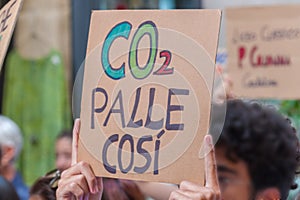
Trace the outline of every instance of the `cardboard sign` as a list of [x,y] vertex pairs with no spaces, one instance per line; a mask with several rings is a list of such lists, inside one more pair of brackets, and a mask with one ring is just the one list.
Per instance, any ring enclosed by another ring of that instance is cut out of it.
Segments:
[[126,10],[124,11],[96,11],[92,13],[85,66],[81,110],[81,129],[79,147],[79,160],[85,160],[91,164],[95,173],[100,176],[129,179],[178,183],[183,180],[190,180],[203,184],[203,157],[199,153],[203,138],[208,131],[212,88],[214,73],[214,62],[216,53],[221,12],[217,10],[162,11],[158,10]]
[[300,5],[281,6],[241,8],[235,8],[227,9],[226,12],[228,56],[228,62],[229,74],[233,82],[233,93],[239,96],[255,98],[295,99],[300,97],[300,92],[299,88],[300,82],[299,76],[300,72]]
[[0,71],[1,71],[3,63],[13,32],[17,19],[18,14],[23,0],[11,0],[1,9],[0,14]]

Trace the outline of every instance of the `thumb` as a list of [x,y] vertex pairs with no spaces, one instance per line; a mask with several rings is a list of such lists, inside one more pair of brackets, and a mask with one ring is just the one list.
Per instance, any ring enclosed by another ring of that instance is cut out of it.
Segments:
[[76,119],[74,123],[73,129],[73,133],[72,148],[72,163],[71,161],[72,165],[73,165],[77,163],[78,153],[78,145],[80,129],[80,123],[81,123],[80,119]]
[[220,191],[219,186],[217,174],[217,168],[214,149],[211,135],[206,135],[204,139],[205,145],[205,152],[208,153],[205,157],[205,174],[206,182],[205,186],[208,187],[212,188],[215,191]]

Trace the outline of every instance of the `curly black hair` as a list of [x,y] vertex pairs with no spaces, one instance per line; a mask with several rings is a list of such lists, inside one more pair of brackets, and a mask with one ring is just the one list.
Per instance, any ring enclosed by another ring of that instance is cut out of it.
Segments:
[[[254,189],[257,192],[269,187],[275,187],[279,189],[282,199],[286,198],[294,180],[296,170],[299,164],[299,141],[295,133],[296,131],[291,125],[289,121],[275,110],[265,106],[260,105],[256,103],[245,102],[241,100],[229,100],[227,103],[227,110],[224,124],[221,134],[216,143],[216,148],[221,147],[225,147],[226,151],[225,156],[233,162],[235,162],[239,159],[244,161],[247,165]],[[214,124],[214,125],[219,126],[221,125]]]
[[42,177],[37,180],[36,181],[30,189],[30,196],[37,195],[46,200],[55,200],[56,198],[56,189],[52,188],[49,185],[50,182],[52,178],[48,177]]

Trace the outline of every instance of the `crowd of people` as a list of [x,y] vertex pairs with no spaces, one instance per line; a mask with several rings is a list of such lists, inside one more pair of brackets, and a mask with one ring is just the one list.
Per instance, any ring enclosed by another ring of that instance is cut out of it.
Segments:
[[[17,125],[10,119],[4,116],[0,116],[0,128],[1,164],[0,170],[1,176],[0,183],[2,189],[6,191],[0,195],[11,195],[10,199],[31,200],[46,199],[71,199],[75,197],[79,199],[125,199],[142,200],[147,196],[156,199],[211,199],[238,200],[259,199],[272,200],[287,199],[289,192],[298,187],[295,181],[296,174],[299,169],[300,155],[299,141],[295,130],[290,121],[274,109],[255,103],[247,102],[238,99],[225,101],[227,112],[226,110],[225,122],[218,118],[218,112],[222,110],[215,107],[209,135],[205,137],[206,149],[210,150],[205,157],[205,173],[206,182],[205,187],[185,180],[178,186],[167,184],[142,182],[96,177],[89,163],[81,162],[77,163],[77,145],[80,126],[80,120],[75,121],[73,133],[69,132],[62,132],[57,138],[55,146],[56,163],[56,169],[38,179],[29,189],[24,183],[20,174],[17,170],[15,165],[22,147],[22,134]],[[220,137],[216,137],[218,131],[222,131]],[[300,195],[296,193],[294,197],[300,199]]]
[[[33,185],[27,187],[17,169],[16,164],[23,145],[22,134],[16,123],[7,117],[0,116],[0,147],[1,152],[0,175],[0,199],[39,200],[48,200],[57,199],[61,200],[82,199],[125,200],[141,200],[149,198],[160,200],[168,199],[173,200],[252,200],[287,200],[290,193],[290,200],[300,200],[300,187],[299,182],[296,178],[300,168],[300,147],[296,129],[292,126],[291,121],[275,109],[258,103],[233,98],[215,105],[213,110],[209,134],[205,136],[204,141],[206,154],[205,159],[205,186],[184,180],[178,185],[162,183],[144,182],[100,177],[96,177],[89,163],[81,161],[77,163],[77,151],[80,128],[80,119],[75,120],[73,131],[64,131],[58,135],[55,144],[55,169],[38,178]],[[225,122],[222,114],[224,106],[226,107]]]

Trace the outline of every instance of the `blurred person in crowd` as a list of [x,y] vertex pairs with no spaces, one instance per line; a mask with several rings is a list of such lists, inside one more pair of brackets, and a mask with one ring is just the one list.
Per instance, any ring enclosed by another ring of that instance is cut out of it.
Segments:
[[[227,109],[224,126],[221,120],[216,118],[210,131],[213,136],[215,132],[222,131],[220,136],[216,142],[215,149],[215,155],[216,163],[210,166],[216,170],[208,170],[207,183],[205,187],[189,182],[184,182],[180,185],[180,189],[172,193],[170,199],[207,199],[242,200],[254,199],[259,200],[281,200],[286,199],[294,180],[296,170],[299,165],[299,143],[295,129],[291,126],[290,121],[285,118],[273,109],[262,106],[256,103],[248,103],[238,100],[231,100],[227,102]],[[222,116],[217,114],[215,116]]]
[[20,199],[21,200],[28,200],[29,196],[29,189],[24,183],[22,179],[21,175],[17,170],[15,165],[18,157],[22,149],[23,143],[23,139],[19,128],[16,123],[12,121],[12,120],[5,116],[0,115],[0,144],[2,152],[1,165],[1,173],[3,177],[7,180],[12,183]]
[[71,166],[72,154],[72,132],[70,131],[64,130],[66,131],[63,131],[57,136],[55,144],[55,164],[56,168],[62,172],[63,171]]
[[30,196],[29,200],[52,200],[56,199],[55,195],[57,187],[57,181],[59,180],[61,172],[67,169],[71,166],[72,152],[72,132],[67,130],[63,130],[59,135],[57,135],[55,142],[55,165],[56,169],[52,170],[49,172],[44,176],[38,178],[33,184],[30,189]]
[[[215,93],[215,99],[217,102],[221,102],[225,100],[232,99],[236,98],[236,95],[234,95],[233,90],[233,83],[231,79],[228,74],[222,68],[218,67],[216,69],[217,74],[218,73],[222,80],[222,85],[220,84],[216,89],[214,95]],[[300,176],[298,175],[295,179],[295,183],[292,187],[289,193],[287,200],[300,200]],[[300,170],[298,168],[297,172],[298,171]],[[299,175],[300,172],[298,172]]]
[[58,181],[60,178],[61,173],[60,172],[60,171],[56,169],[49,172],[44,176],[37,179],[31,187],[30,190],[30,196],[29,200],[55,200],[56,198],[56,192]]
[[[11,184],[11,183],[6,180],[1,174],[1,170],[0,172],[0,200],[19,200],[19,198],[14,188]],[[0,148],[0,161],[2,157],[2,155],[1,146]],[[1,161],[0,163],[0,169],[1,167]]]

